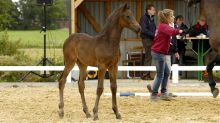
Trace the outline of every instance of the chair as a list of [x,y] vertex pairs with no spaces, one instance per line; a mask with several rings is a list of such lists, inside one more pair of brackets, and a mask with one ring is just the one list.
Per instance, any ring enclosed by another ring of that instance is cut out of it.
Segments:
[[[123,60],[122,63],[124,66],[128,66],[130,64],[133,66],[142,65],[143,63],[143,54],[144,50],[143,46],[132,46],[128,48],[128,52],[126,54],[126,60]],[[136,72],[138,71],[133,71],[133,75],[132,78],[135,78],[136,76]],[[123,75],[123,78],[125,78],[125,75]],[[140,72],[140,76],[141,78],[141,74]]]

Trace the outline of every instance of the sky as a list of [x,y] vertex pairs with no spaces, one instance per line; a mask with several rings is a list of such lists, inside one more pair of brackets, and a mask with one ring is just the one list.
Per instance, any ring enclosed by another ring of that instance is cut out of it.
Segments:
[[11,0],[14,2],[18,2],[20,0]]

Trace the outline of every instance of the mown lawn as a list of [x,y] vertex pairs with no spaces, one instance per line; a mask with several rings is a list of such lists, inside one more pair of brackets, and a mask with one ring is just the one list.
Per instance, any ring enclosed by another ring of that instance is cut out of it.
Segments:
[[[20,40],[21,47],[24,48],[43,48],[43,32],[39,33],[41,32],[38,30],[22,30],[18,31],[8,30],[9,38],[11,41],[15,41]],[[57,47],[61,48],[62,47],[65,40],[68,36],[69,34],[68,29],[61,29],[57,30],[48,30],[47,33],[47,47],[57,48]]]

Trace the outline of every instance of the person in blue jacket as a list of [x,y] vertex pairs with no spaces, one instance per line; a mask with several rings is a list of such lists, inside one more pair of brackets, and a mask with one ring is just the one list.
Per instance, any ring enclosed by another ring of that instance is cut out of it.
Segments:
[[[155,36],[156,26],[154,18],[154,16],[156,12],[154,5],[150,4],[149,4],[146,9],[146,13],[141,17],[140,21],[140,25],[142,29],[141,31],[141,35],[140,35],[142,39],[143,46],[145,50],[144,65],[147,66],[151,66],[152,59],[151,54],[151,48],[154,37]],[[145,73],[144,71],[141,77],[144,80],[153,80],[150,75],[150,71],[146,71]]]

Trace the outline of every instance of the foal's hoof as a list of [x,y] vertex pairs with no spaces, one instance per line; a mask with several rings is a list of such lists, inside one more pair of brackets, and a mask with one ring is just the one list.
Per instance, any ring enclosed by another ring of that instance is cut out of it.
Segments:
[[84,107],[83,111],[86,115],[86,118],[91,118],[91,115],[86,107],[85,109]]
[[217,88],[215,88],[212,92],[214,98],[216,98],[219,94],[219,89]]
[[87,113],[86,116],[86,118],[91,118],[91,114],[89,113]]
[[116,115],[116,119],[122,119],[121,114],[119,113],[117,114]]
[[93,121],[94,119],[94,121],[99,120],[98,115],[94,115]]
[[59,117],[62,118],[64,117],[64,112],[63,111],[59,111]]

